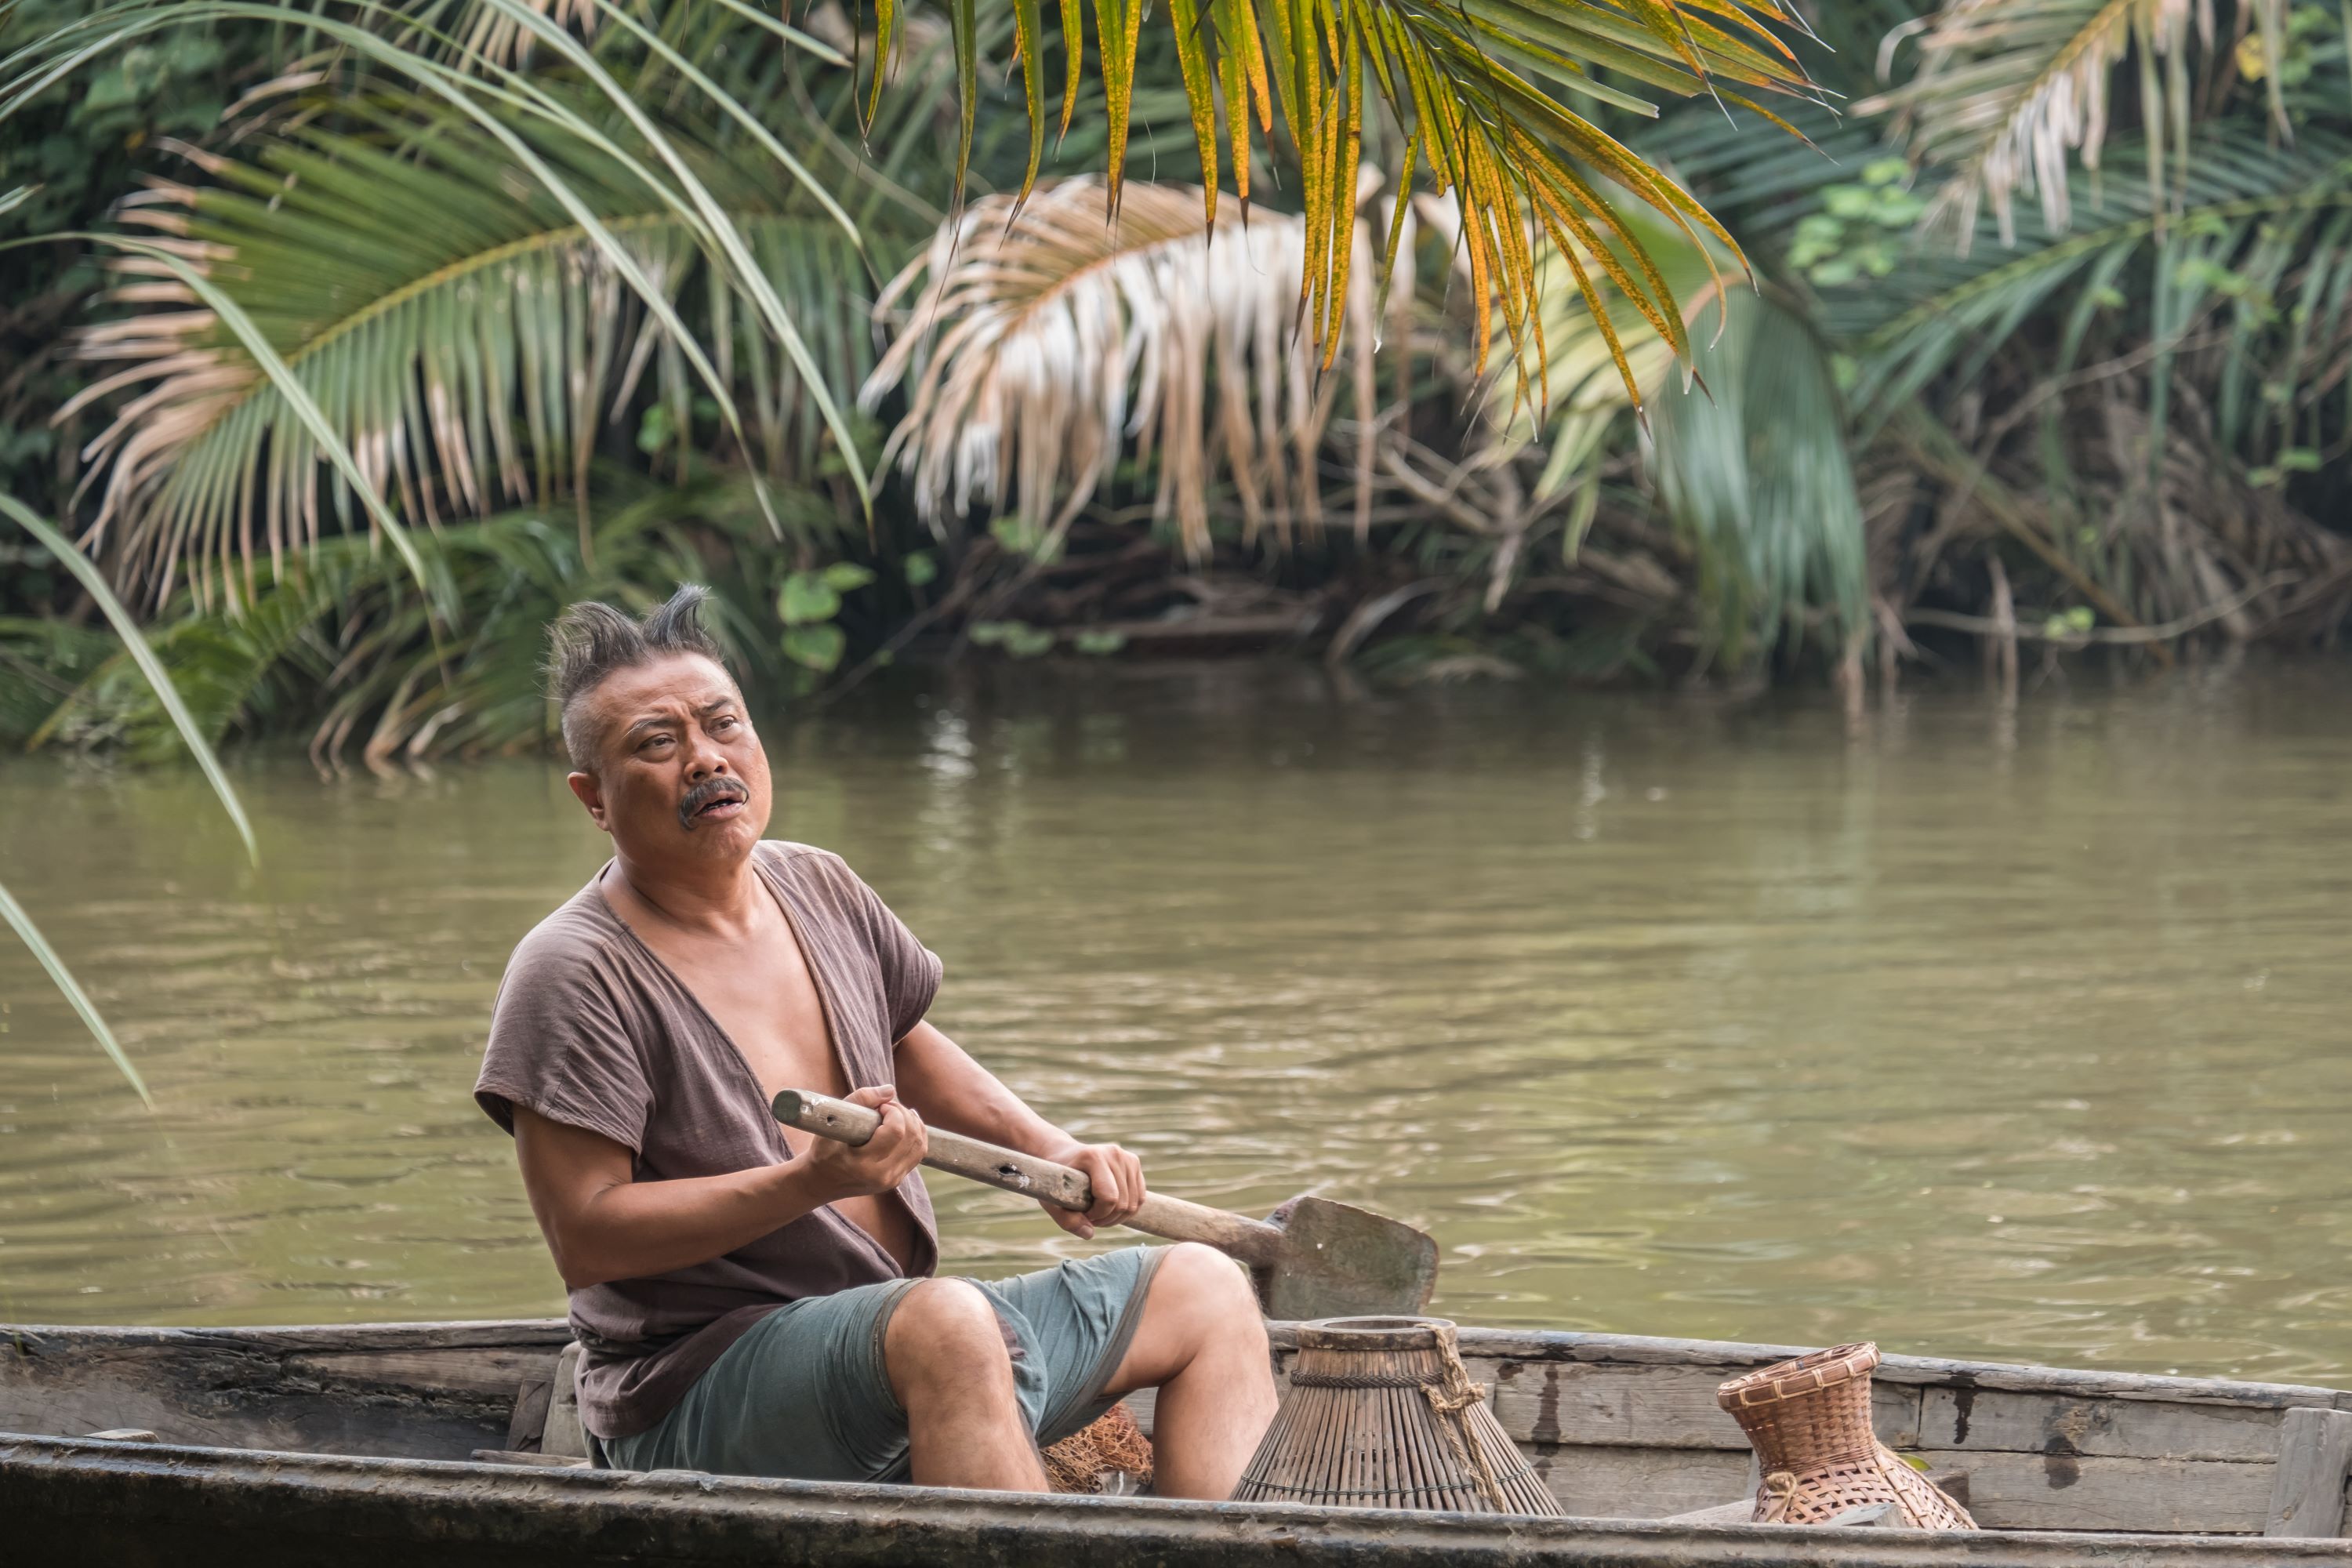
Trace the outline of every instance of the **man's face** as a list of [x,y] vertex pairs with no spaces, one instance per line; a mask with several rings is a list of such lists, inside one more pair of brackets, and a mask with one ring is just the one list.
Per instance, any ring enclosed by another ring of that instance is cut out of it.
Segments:
[[571,787],[626,860],[650,868],[684,861],[740,862],[762,836],[772,809],[771,783],[766,759],[733,681],[720,667],[699,655],[679,654],[616,672],[593,689],[587,698],[591,731],[597,736],[598,771],[570,774]]

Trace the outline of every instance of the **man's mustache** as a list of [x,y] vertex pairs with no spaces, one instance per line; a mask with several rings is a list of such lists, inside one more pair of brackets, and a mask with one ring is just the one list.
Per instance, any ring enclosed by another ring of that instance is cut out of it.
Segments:
[[748,803],[748,789],[737,780],[725,776],[714,776],[690,788],[683,798],[678,808],[678,816],[682,826],[690,831],[695,818],[702,810],[719,800],[730,799]]

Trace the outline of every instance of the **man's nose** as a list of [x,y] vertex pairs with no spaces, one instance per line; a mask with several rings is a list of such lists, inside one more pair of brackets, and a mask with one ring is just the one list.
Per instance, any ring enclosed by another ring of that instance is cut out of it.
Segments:
[[724,752],[708,737],[696,733],[689,742],[688,767],[690,778],[698,782],[710,776],[725,774],[728,769]]

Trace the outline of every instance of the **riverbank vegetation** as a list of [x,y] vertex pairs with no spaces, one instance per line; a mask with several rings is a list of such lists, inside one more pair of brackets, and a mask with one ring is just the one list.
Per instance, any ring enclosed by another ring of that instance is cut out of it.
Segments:
[[[205,734],[295,733],[322,760],[459,754],[542,744],[550,724],[534,679],[544,622],[572,598],[644,604],[687,577],[713,584],[719,632],[763,689],[821,693],[895,658],[1132,657],[1293,647],[1380,679],[1837,680],[1853,698],[1916,667],[1987,666],[2014,689],[2021,663],[2104,646],[2154,662],[2227,640],[2331,646],[2352,603],[2345,476],[2352,306],[2352,76],[2336,13],[2276,0],[1985,0],[1775,8],[1500,0],[1463,9],[1175,0],[1145,26],[1139,2],[936,10],[481,0],[293,12],[263,3],[22,0],[6,16],[0,225],[105,237],[1,251],[0,486],[65,525],[131,603]],[[169,751],[170,723],[76,583],[39,545],[7,536],[0,604],[0,739]]]

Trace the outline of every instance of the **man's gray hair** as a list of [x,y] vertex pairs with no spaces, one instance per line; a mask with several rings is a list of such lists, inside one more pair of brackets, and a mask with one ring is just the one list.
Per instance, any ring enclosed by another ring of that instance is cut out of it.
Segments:
[[699,608],[709,594],[703,585],[687,584],[639,619],[602,602],[581,602],[569,606],[552,625],[546,672],[549,692],[559,706],[563,743],[574,770],[595,772],[597,736],[590,732],[585,700],[610,674],[677,654],[698,654],[724,666],[720,647],[699,622]]

